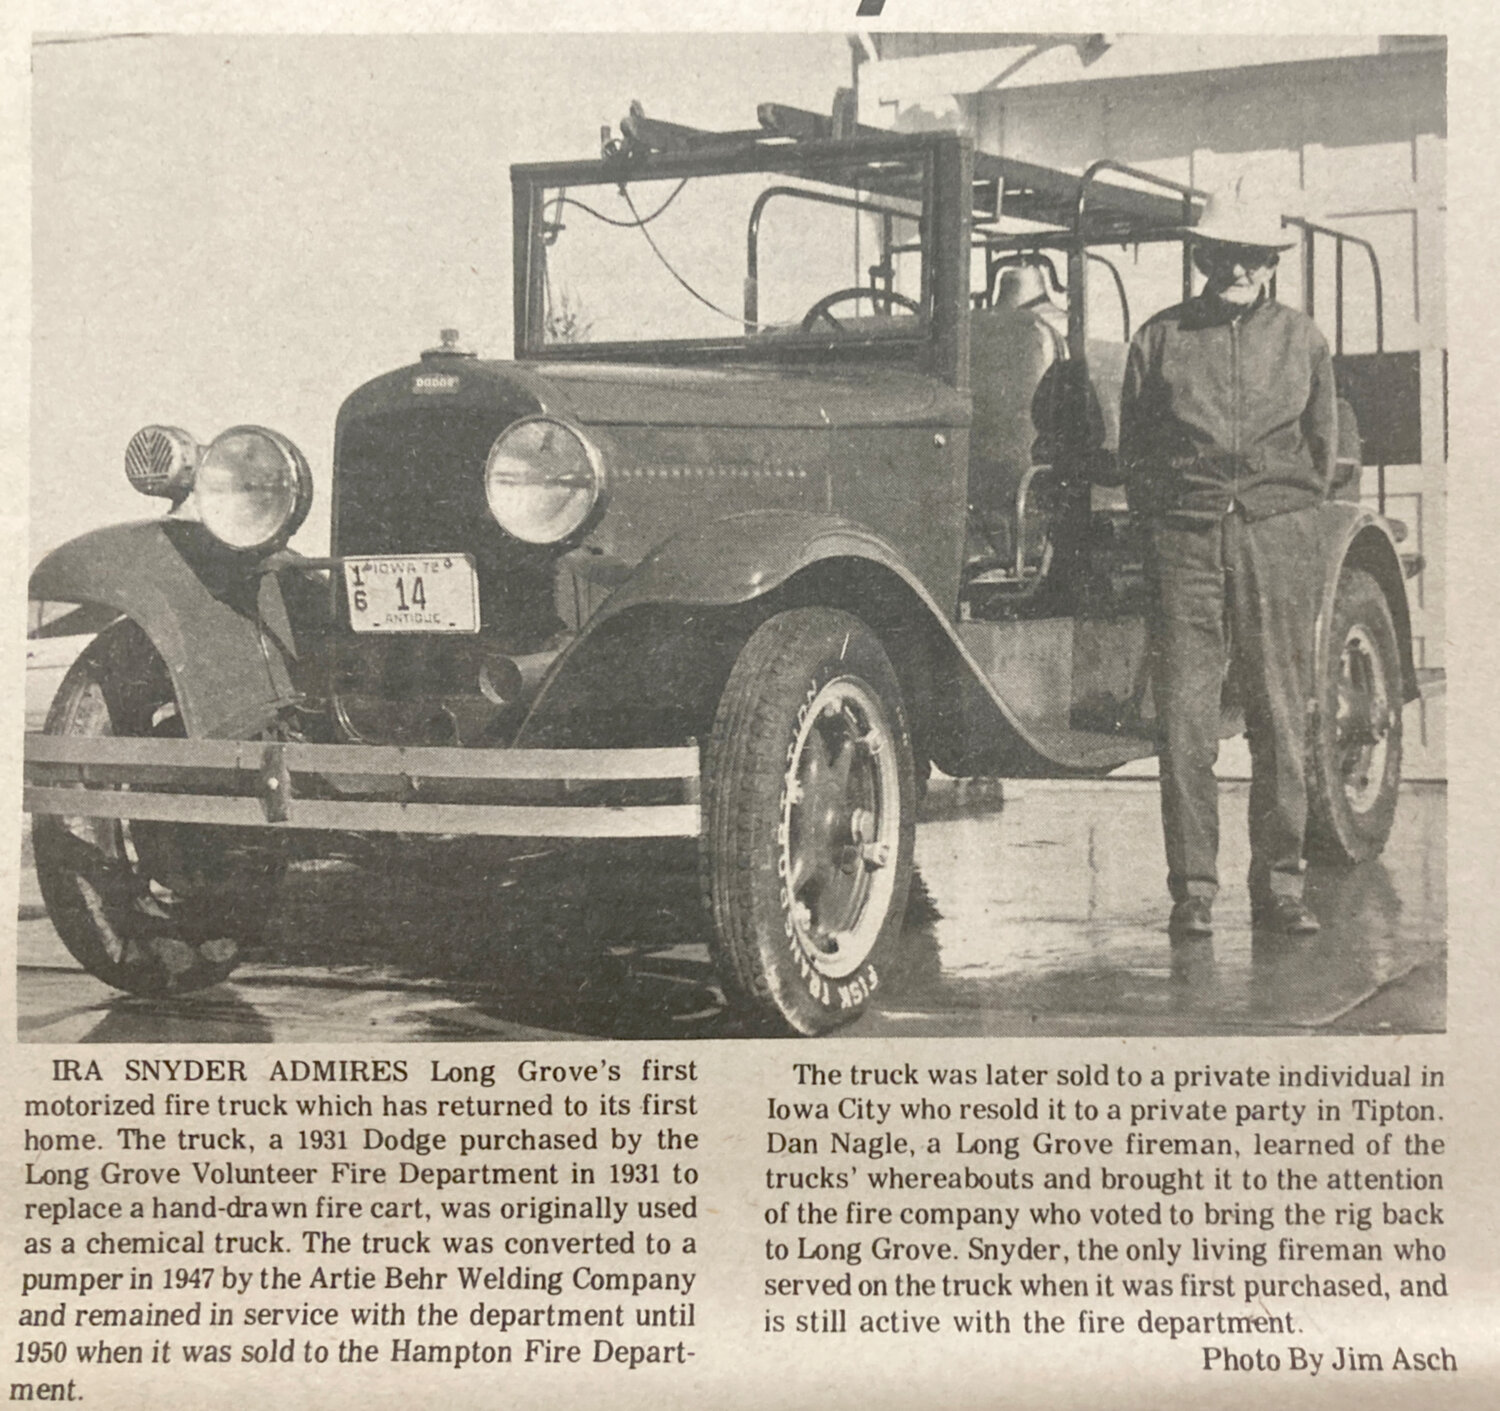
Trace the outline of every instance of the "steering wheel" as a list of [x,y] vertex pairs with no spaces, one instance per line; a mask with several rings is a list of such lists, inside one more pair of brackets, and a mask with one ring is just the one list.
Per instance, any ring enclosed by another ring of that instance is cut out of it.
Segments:
[[887,313],[896,304],[914,314],[920,314],[921,310],[918,302],[900,293],[872,287],[858,286],[835,291],[819,299],[808,311],[801,323],[801,331],[809,332],[820,319],[825,320],[837,331],[844,332],[844,325],[830,313],[830,309],[840,303],[868,299],[879,313],[883,304]]

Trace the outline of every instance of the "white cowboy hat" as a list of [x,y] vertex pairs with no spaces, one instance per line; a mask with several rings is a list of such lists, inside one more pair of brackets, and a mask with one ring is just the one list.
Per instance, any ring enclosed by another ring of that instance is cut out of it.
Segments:
[[1241,194],[1242,177],[1224,190],[1208,195],[1199,222],[1184,231],[1196,241],[1279,250],[1289,249],[1297,243],[1295,232],[1284,228],[1280,212],[1266,204],[1246,199]]

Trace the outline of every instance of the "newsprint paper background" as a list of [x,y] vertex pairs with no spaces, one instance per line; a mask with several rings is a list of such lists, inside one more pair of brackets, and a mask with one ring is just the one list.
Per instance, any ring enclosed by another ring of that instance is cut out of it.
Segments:
[[[496,878],[490,893],[411,903],[400,872],[307,872],[263,962],[198,998],[130,1000],[77,971],[46,923],[19,808],[0,812],[6,907],[20,939],[1,994],[0,1400],[114,1407],[658,1406],[855,1407],[1494,1406],[1500,1399],[1500,1275],[1497,1270],[1495,681],[1494,406],[1496,20],[1483,5],[1008,5],[903,1],[635,5],[12,4],[5,15],[0,286],[6,680],[0,738],[18,744],[45,661],[24,658],[25,576],[45,552],[82,532],[142,516],[117,467],[136,426],[179,421],[204,437],[236,421],[274,424],[309,454],[317,496],[297,548],[325,552],[334,409],[349,391],[457,328],[485,357],[509,355],[509,164],[590,155],[636,97],[650,114],[718,129],[748,127],[767,98],[825,113],[860,51],[866,100],[943,112],[942,93],[998,91],[1009,77],[980,42],[880,45],[874,36],[999,32],[1054,88],[1009,116],[1019,155],[1069,166],[1078,80],[1113,49],[1166,76],[1146,97],[1087,110],[1101,144],[1134,122],[1169,165],[1189,121],[1232,133],[1233,112],[1188,102],[1183,72],[1374,53],[1424,55],[1446,34],[1446,108],[1432,125],[1407,79],[1389,78],[1389,132],[1301,131],[1314,100],[1285,69],[1286,129],[1198,144],[1196,179],[1222,181],[1248,150],[1284,185],[1391,180],[1399,195],[1349,206],[1390,261],[1392,343],[1424,349],[1425,462],[1453,469],[1392,484],[1425,535],[1424,664],[1449,668],[1448,694],[1407,731],[1412,785],[1375,891],[1325,891],[1325,939],[1278,952],[1234,929],[1245,794],[1225,798],[1226,887],[1219,949],[1181,955],[1162,929],[1155,791],[1148,783],[960,791],[936,782],[919,852],[927,971],[845,1035],[798,1041],[734,1037],[698,946],[642,877],[611,877],[593,908],[649,953],[659,926],[667,958],[567,953],[530,989],[508,989],[517,954],[551,944],[549,912]],[[591,901],[552,863],[539,874],[578,915]],[[504,983],[487,971],[490,908],[505,936]],[[0,787],[20,798],[20,749],[10,749]],[[1109,885],[1079,901],[1097,847]],[[873,72],[900,52],[905,79]],[[1348,1142],[1309,1155],[1308,1136]]]

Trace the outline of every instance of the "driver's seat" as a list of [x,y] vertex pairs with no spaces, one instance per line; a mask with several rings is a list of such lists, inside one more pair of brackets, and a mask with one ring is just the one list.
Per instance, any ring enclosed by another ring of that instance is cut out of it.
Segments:
[[1018,493],[1034,462],[1034,449],[1041,431],[1054,420],[1037,402],[1039,390],[1045,401],[1055,380],[1046,378],[1049,368],[1066,357],[1066,313],[1050,302],[1043,271],[1034,265],[1003,269],[995,306],[972,313],[970,378],[973,398],[969,484],[970,550],[971,572],[983,568],[986,560],[1015,563],[1018,529],[1016,521]]

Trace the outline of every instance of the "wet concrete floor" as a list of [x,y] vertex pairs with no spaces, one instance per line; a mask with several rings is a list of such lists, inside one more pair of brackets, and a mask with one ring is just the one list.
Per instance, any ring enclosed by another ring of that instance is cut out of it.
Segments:
[[[1440,1032],[1446,1017],[1445,793],[1441,785],[1408,784],[1384,856],[1350,870],[1310,870],[1306,896],[1325,926],[1317,937],[1289,939],[1252,933],[1244,886],[1246,785],[1223,786],[1223,889],[1212,941],[1169,941],[1156,790],[1153,781],[985,783],[935,780],[924,808],[902,961],[849,1034],[871,1036]],[[511,1039],[735,1037],[746,1031],[725,1007],[703,939],[695,860],[690,846],[654,844],[540,854],[507,866],[388,850],[373,868],[340,861],[298,864],[290,871],[268,933],[225,985],[163,1002],[122,996],[78,969],[51,930],[30,866],[23,867],[19,928],[18,1024],[22,1040],[49,1042],[477,1041]]]

